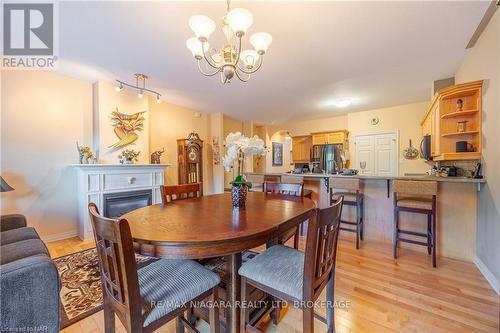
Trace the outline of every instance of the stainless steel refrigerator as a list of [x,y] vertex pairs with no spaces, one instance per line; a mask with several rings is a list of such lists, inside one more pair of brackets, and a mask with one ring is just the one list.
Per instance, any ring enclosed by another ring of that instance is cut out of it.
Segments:
[[330,174],[342,171],[343,167],[341,156],[343,145],[341,144],[328,144],[324,145],[313,145],[311,153],[311,162],[317,166],[316,170],[320,172],[325,172]]

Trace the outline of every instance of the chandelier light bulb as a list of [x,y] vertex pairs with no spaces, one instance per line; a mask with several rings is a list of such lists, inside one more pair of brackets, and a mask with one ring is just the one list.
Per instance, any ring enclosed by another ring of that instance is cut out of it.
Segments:
[[240,55],[240,60],[247,69],[252,69],[256,64],[259,58],[259,54],[254,50],[249,49],[242,51]]
[[203,41],[207,41],[210,35],[215,29],[215,22],[210,18],[206,16],[202,15],[193,15],[189,20],[189,25],[195,34],[197,38]]
[[191,51],[194,57],[199,60],[199,59],[203,58],[204,51],[207,51],[209,47],[209,43],[207,42],[203,43],[196,37],[192,37],[187,40],[186,43],[187,48]]
[[260,55],[264,54],[267,50],[272,41],[272,37],[270,34],[263,32],[258,32],[253,34],[250,38],[250,42],[254,48]]
[[138,94],[138,98],[143,98],[143,92],[141,89],[140,92]]
[[247,32],[248,28],[252,25],[253,21],[253,17],[251,13],[247,10],[243,8],[236,8],[232,10],[227,14],[227,21],[229,25],[236,35],[236,36],[241,37]]

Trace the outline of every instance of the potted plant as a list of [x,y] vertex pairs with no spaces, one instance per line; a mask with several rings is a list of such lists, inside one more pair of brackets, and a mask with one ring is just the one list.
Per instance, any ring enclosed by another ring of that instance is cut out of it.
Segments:
[[118,157],[120,164],[133,164],[138,161],[138,158],[137,157],[139,156],[140,152],[136,152],[135,150],[130,149],[126,149],[122,151]]
[[247,193],[249,188],[251,187],[251,183],[246,181],[246,179],[243,173],[243,164],[245,156],[265,155],[266,151],[264,141],[257,136],[254,136],[250,138],[243,135],[239,132],[228,134],[225,140],[225,146],[227,150],[226,154],[223,159],[223,166],[227,172],[231,171],[234,162],[237,161],[237,177],[231,182],[232,186],[231,190],[233,207],[245,207]]

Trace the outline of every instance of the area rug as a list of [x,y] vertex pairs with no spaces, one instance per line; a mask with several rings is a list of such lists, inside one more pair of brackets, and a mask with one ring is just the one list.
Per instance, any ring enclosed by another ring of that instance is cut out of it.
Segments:
[[[60,276],[61,284],[60,298],[61,300],[61,328],[64,328],[102,309],[102,293],[97,252],[95,248],[90,249],[54,259],[56,265]],[[157,260],[156,258],[136,254],[136,261],[139,269]]]
[[[61,305],[61,328],[64,328],[97,312],[102,309],[102,292],[100,278],[98,259],[96,249],[94,248],[53,259],[58,269],[62,285],[60,293]],[[215,258],[201,261],[205,266],[221,276],[221,287],[224,287],[226,281],[225,270],[226,261],[222,258]],[[157,258],[136,254],[136,260],[138,269],[143,267],[159,259]],[[243,252],[243,262],[251,259],[257,255],[257,252],[249,251]]]

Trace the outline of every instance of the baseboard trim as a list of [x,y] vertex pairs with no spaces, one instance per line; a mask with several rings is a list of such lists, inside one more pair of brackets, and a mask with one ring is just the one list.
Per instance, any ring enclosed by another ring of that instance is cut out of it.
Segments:
[[498,295],[500,295],[500,282],[482,261],[479,257],[476,256],[473,261],[479,270],[488,282]]
[[78,234],[77,230],[73,230],[75,231],[71,231],[62,233],[54,234],[46,236],[41,236],[41,239],[45,242],[51,242],[65,239],[72,238],[78,236]]

